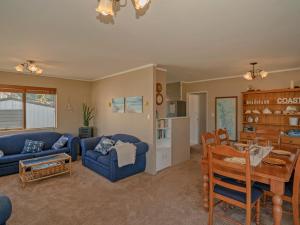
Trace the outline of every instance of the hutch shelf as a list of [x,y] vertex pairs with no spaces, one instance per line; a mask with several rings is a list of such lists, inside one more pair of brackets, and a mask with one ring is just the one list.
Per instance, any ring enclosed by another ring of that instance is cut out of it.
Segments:
[[299,130],[300,135],[300,88],[296,88],[294,89],[281,89],[262,91],[249,91],[241,93],[243,101],[242,106],[242,120],[243,130],[240,135],[242,142],[256,137],[256,130],[261,129],[270,129],[278,131],[280,134],[280,144],[285,147],[296,148],[300,148],[300,137],[290,136],[286,134],[291,130]]

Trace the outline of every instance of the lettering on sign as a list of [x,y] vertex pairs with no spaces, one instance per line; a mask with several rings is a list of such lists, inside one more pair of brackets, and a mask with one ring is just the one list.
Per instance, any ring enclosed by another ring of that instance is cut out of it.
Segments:
[[277,98],[277,104],[300,104],[300,97],[294,97],[292,98]]

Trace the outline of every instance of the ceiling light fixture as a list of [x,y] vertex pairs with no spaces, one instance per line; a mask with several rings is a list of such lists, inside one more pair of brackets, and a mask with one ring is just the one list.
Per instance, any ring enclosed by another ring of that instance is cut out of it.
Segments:
[[20,64],[15,67],[16,71],[21,72],[28,71],[26,72],[34,73],[39,75],[43,73],[43,70],[36,65],[34,61],[30,60],[28,60],[24,63]]
[[253,80],[259,77],[262,79],[266,78],[268,76],[268,72],[265,71],[260,69],[255,69],[255,64],[256,66],[257,62],[254,62],[249,64],[252,65],[252,70],[251,70],[244,75],[244,79],[249,80]]
[[[104,16],[114,16],[115,14],[115,9],[117,4],[119,4],[119,6],[124,6],[127,4],[121,5],[120,2],[122,0],[100,0],[97,9],[96,7],[96,11]],[[150,0],[134,0],[136,10],[140,10],[144,8],[144,7],[150,3]],[[127,3],[127,0],[126,1]]]

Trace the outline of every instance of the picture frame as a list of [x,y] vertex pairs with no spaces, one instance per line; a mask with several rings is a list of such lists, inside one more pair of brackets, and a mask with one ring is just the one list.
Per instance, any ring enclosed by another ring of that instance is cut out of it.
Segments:
[[113,98],[112,101],[112,112],[115,113],[124,113],[125,111],[125,98],[123,97],[119,97],[117,98]]
[[143,113],[143,97],[141,96],[135,96],[131,97],[126,97],[125,102],[125,109],[126,113]]
[[238,125],[237,121],[238,115],[238,97],[236,96],[229,96],[227,97],[216,97],[215,100],[215,129],[222,129],[226,128],[228,132],[229,136],[230,141],[237,141]]

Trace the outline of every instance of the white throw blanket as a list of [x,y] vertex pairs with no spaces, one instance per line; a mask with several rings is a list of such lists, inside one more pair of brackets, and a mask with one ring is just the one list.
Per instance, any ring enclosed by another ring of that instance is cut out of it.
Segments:
[[128,143],[119,142],[113,147],[116,149],[118,161],[118,167],[122,167],[127,165],[134,164],[136,159],[136,147],[134,144]]

